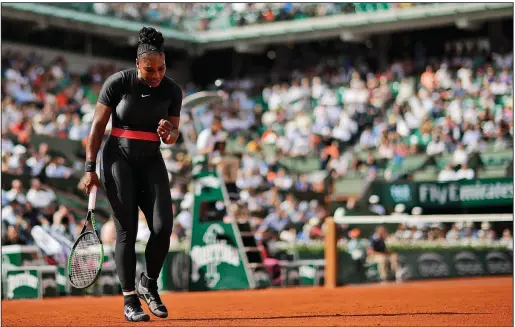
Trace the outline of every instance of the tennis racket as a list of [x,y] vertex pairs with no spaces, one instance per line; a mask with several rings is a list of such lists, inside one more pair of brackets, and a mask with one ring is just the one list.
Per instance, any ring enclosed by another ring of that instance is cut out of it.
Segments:
[[[79,289],[84,289],[94,284],[100,274],[104,259],[104,252],[103,245],[101,241],[96,227],[95,216],[96,192],[96,187],[93,186],[89,195],[88,211],[85,223],[79,237],[73,245],[68,260],[67,271],[69,280],[72,286]],[[88,223],[91,223],[92,230],[87,230]]]

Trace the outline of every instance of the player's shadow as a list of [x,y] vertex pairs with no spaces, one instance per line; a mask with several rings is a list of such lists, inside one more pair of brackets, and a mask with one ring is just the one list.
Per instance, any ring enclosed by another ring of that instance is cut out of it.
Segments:
[[285,319],[310,318],[318,318],[349,317],[378,317],[401,316],[431,315],[483,315],[491,313],[465,312],[415,312],[413,313],[389,313],[367,314],[328,314],[306,315],[298,315],[278,316],[256,317],[224,317],[202,318],[172,318],[166,320],[179,321],[211,321],[216,320],[220,321],[229,320],[262,320]]

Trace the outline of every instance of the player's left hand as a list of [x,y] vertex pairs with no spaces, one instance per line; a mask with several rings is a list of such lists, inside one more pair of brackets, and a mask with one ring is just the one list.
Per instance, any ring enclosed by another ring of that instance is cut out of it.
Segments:
[[166,140],[170,134],[170,133],[173,128],[173,126],[170,121],[162,119],[163,120],[160,120],[158,128],[157,127],[157,132],[160,137],[162,140]]

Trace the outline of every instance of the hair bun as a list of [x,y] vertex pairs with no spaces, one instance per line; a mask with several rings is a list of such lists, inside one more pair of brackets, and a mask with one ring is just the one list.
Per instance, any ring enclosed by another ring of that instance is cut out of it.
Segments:
[[151,27],[144,27],[140,30],[139,35],[139,44],[146,44],[151,45],[159,49],[162,49],[164,43],[164,39],[162,33]]

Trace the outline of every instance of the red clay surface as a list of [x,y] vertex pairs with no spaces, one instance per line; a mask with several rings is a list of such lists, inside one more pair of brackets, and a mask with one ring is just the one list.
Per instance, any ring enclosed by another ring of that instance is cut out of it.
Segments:
[[359,286],[349,286],[332,289],[319,287],[271,289],[251,291],[230,291],[187,293],[165,293],[162,297],[170,312],[169,318],[163,319],[151,316],[151,321],[146,323],[130,323],[125,321],[123,315],[123,300],[121,296],[87,297],[74,297],[38,300],[2,300],[2,326],[9,326],[181,326],[367,326],[513,326],[513,277],[496,278],[477,278],[454,280],[408,282],[400,284],[378,284]]

